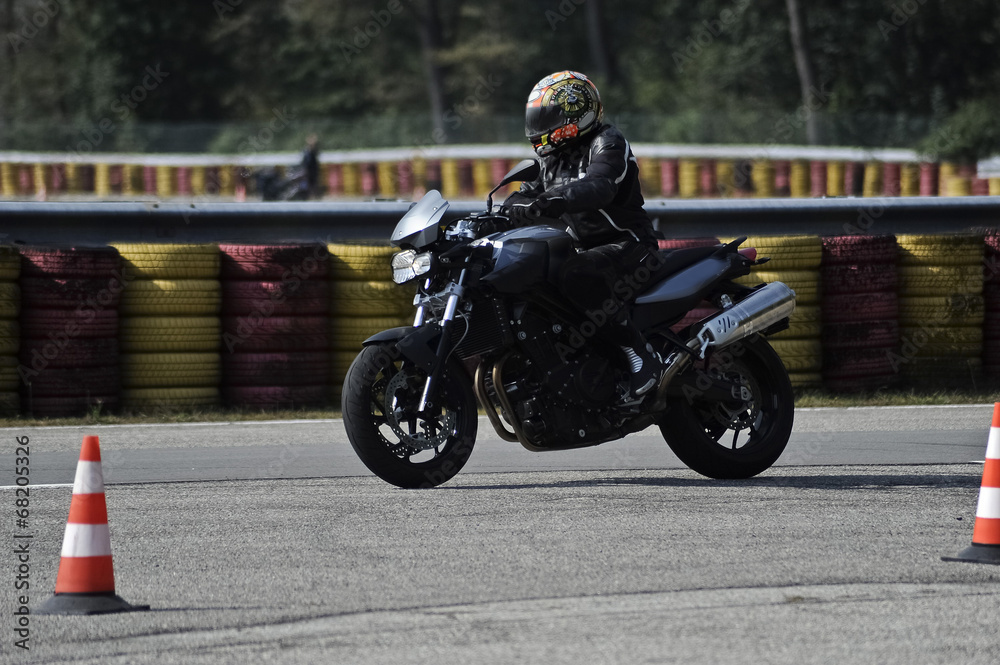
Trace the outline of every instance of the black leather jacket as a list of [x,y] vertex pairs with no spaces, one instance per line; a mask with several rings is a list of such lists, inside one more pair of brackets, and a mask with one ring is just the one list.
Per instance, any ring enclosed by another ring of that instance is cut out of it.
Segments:
[[504,207],[538,198],[562,198],[565,202],[565,212],[561,217],[584,249],[630,240],[655,246],[656,242],[651,221],[643,208],[644,200],[640,191],[638,165],[627,141],[618,129],[610,125],[604,125],[576,145],[540,158],[541,174],[536,181],[523,183],[520,191],[507,198]]

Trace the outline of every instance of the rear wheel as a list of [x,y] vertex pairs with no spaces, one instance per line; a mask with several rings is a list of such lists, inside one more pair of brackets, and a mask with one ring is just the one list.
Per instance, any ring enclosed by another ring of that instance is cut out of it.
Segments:
[[719,479],[740,479],[755,476],[773,465],[785,448],[792,429],[794,410],[792,387],[782,361],[763,337],[756,335],[712,354],[709,362],[701,361],[684,371],[689,374],[702,370],[714,378],[723,379],[743,387],[745,401],[724,402],[699,396],[697,389],[685,390],[684,395],[670,402],[659,424],[662,434],[673,452],[693,470],[706,476]]
[[353,362],[345,378],[342,404],[345,427],[352,446],[364,464],[383,480],[403,488],[429,488],[442,484],[458,473],[467,461],[473,449],[478,425],[476,405],[471,383],[455,361],[448,365],[438,385],[437,407],[432,414],[417,415],[417,411],[427,374],[404,359],[398,358],[394,345],[366,346]]

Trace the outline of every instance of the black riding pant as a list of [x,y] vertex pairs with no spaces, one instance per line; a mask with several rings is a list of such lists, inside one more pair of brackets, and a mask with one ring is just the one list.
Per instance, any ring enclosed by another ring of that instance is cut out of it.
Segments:
[[647,286],[658,259],[656,246],[639,243],[631,240],[599,246],[580,252],[566,261],[560,272],[560,289],[570,302],[592,322],[602,327],[605,336],[621,346],[634,346],[642,343],[642,337],[627,320],[628,306]]

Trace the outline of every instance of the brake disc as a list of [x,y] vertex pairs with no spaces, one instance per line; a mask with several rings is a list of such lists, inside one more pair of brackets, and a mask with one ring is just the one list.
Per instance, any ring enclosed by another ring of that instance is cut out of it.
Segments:
[[408,412],[396,405],[403,403],[415,403],[412,395],[406,395],[412,390],[407,384],[409,378],[403,370],[395,374],[389,381],[385,391],[386,421],[392,430],[400,439],[400,445],[409,447],[419,451],[435,449],[446,442],[450,433],[454,431],[458,415],[452,410],[446,409],[442,416],[436,419],[437,434],[428,435],[427,430],[428,421],[424,419],[416,420],[420,425],[420,431],[413,433],[409,432],[409,422],[401,421],[400,416],[405,416]]

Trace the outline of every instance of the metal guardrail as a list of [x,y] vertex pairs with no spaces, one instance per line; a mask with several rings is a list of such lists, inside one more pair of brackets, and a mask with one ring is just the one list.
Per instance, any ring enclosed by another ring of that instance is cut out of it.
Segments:
[[[369,202],[238,203],[128,202],[0,202],[0,242],[83,244],[102,244],[113,241],[152,242],[334,242],[367,239],[385,240],[398,220],[411,204],[406,201],[375,201]],[[1000,196],[935,198],[920,197],[804,199],[726,199],[700,200],[656,199],[647,201],[646,208],[665,237],[805,234],[838,235],[857,233],[947,233],[982,227],[1000,227]],[[482,202],[453,201],[446,220],[484,209]]]

